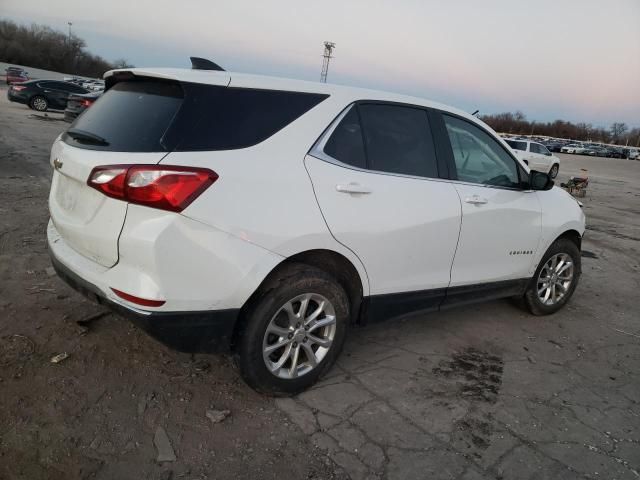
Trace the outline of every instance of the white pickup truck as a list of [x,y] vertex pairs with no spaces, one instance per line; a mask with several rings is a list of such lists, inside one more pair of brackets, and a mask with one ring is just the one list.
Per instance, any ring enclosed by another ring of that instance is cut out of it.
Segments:
[[506,143],[509,145],[517,156],[529,165],[530,169],[548,173],[552,178],[556,178],[559,171],[560,159],[554,155],[542,144],[526,140],[518,139],[505,138]]

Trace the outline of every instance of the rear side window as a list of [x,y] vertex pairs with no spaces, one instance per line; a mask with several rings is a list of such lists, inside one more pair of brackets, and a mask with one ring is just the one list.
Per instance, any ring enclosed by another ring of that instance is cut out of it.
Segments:
[[[508,145],[514,150],[527,151],[527,143],[523,141],[509,140],[505,140]],[[533,144],[531,144],[532,146],[533,148]]]
[[346,164],[375,171],[425,177],[438,177],[434,145],[426,111],[422,109],[395,105],[363,103],[365,104],[354,105],[340,122],[324,146],[324,153]]
[[426,177],[438,177],[434,145],[428,121],[427,111],[421,109],[394,105],[372,104],[358,105],[362,121],[369,169],[379,171]]
[[68,133],[63,136],[64,141],[77,147],[114,151],[139,152],[161,152],[170,150],[163,140],[164,135],[181,105],[183,100],[183,92],[179,85],[170,83],[137,81],[117,83],[100,98],[77,119],[70,129],[85,132],[104,139],[104,143],[100,144],[80,139],[74,139]]
[[180,130],[172,133],[179,138],[176,150],[181,151],[208,150],[227,150],[245,148],[255,145],[267,139],[327,98],[328,95],[285,91],[233,88],[193,84],[187,84],[185,88],[185,102],[176,122],[176,128]]
[[281,91],[232,88],[200,84],[135,80],[117,83],[103,95],[77,119],[69,130],[80,130],[105,140],[100,144],[66,134],[63,138],[68,143],[84,148],[114,151],[140,152],[189,151],[205,151],[238,149],[256,145],[274,134],[321,102],[328,95]]
[[340,122],[325,145],[324,152],[333,158],[345,164],[360,168],[366,168],[366,160],[362,132],[356,107],[351,107],[349,111]]

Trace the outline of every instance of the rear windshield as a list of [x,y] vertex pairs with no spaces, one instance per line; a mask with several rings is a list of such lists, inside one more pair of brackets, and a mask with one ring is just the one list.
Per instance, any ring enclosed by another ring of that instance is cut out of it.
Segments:
[[509,140],[505,140],[508,145],[512,148],[516,150],[526,151],[527,150],[527,146],[526,142],[521,141]]
[[[187,83],[182,84],[166,82],[136,80],[117,83],[80,116],[70,128],[70,133],[63,136],[64,141],[77,147],[110,151],[149,152],[216,150],[227,150],[245,148],[262,142],[298,118],[326,98],[326,95],[284,91],[245,89]],[[92,141],[92,137],[104,140],[99,142]],[[79,132],[83,135],[73,135],[73,131]]]
[[81,137],[72,138],[69,134],[63,136],[64,141],[78,147],[114,151],[143,152],[160,152],[169,150],[163,142],[163,137],[183,102],[183,92],[178,84],[157,82],[135,81],[137,82],[123,82],[116,84],[78,118],[69,129],[90,133],[102,138],[107,144],[96,144]]

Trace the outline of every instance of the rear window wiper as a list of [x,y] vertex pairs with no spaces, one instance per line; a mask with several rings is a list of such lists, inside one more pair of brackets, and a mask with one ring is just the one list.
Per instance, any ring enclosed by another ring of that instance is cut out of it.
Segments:
[[79,129],[72,128],[67,130],[66,134],[78,141],[83,142],[104,146],[108,146],[110,144],[106,140],[98,135]]

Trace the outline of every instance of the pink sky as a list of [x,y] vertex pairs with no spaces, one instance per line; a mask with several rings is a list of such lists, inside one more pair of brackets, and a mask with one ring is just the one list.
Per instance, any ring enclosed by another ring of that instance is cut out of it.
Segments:
[[110,59],[123,56],[138,66],[188,66],[188,55],[207,56],[231,70],[318,80],[323,40],[332,40],[338,45],[330,68],[329,81],[396,91],[426,97],[468,110],[480,109],[484,113],[521,109],[530,119],[547,120],[558,118],[607,125],[616,120],[640,126],[640,0],[539,0],[532,2],[499,0],[443,2],[411,0],[387,2],[366,0],[309,2],[291,0],[214,2],[207,0],[194,0],[177,2],[114,0],[97,5],[85,0],[64,0],[52,10],[50,0],[2,0],[4,15],[17,21],[44,23],[67,31],[67,21],[73,21],[73,32],[86,39],[91,50]]

